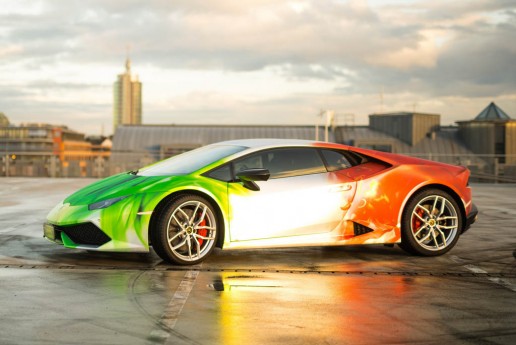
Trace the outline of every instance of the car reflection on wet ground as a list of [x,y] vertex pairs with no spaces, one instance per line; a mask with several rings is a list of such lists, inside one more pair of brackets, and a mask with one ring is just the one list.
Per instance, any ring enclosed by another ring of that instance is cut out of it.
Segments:
[[93,253],[63,248],[43,240],[41,226],[47,212],[67,194],[93,181],[85,179],[37,179],[3,178],[0,182],[0,325],[1,343],[10,344],[250,344],[363,344],[392,343],[396,344],[435,343],[516,344],[516,261],[512,254],[516,248],[516,185],[473,185],[474,200],[480,210],[479,219],[451,252],[441,257],[427,258],[409,256],[399,249],[381,246],[225,251],[216,250],[203,264],[188,267],[166,265],[154,254],[127,254]]

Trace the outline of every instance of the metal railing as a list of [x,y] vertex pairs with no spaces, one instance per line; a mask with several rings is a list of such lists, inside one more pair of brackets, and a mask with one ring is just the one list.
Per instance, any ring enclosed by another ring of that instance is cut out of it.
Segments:
[[[35,153],[13,153],[0,155],[0,176],[39,177],[86,177],[101,178],[125,171],[134,170],[169,157],[161,151],[112,151],[109,158],[105,154],[93,155],[85,157],[65,157],[58,155]],[[477,182],[516,183],[516,156],[479,155],[429,154],[406,154],[406,155],[450,164],[466,166],[471,172],[471,181]]]

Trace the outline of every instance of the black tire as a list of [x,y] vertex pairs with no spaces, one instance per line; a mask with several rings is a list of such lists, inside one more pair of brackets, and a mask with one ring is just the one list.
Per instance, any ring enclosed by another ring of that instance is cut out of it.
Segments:
[[186,194],[170,200],[159,212],[158,218],[153,229],[151,229],[149,236],[153,247],[155,251],[163,260],[173,264],[186,265],[194,265],[204,260],[213,250],[217,242],[218,232],[218,223],[217,214],[212,204],[206,199],[200,196],[191,194]]
[[445,254],[454,247],[458,240],[462,230],[463,220],[462,214],[458,205],[454,198],[445,191],[438,189],[428,189],[416,193],[408,202],[402,214],[401,231],[402,240],[399,247],[411,254],[425,256],[436,256]]

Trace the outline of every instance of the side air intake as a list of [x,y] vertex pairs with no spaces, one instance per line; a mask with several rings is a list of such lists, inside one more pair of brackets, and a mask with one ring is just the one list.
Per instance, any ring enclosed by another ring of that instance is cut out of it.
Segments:
[[358,236],[366,234],[370,232],[373,232],[373,230],[361,224],[357,223],[353,223],[354,225],[354,236]]

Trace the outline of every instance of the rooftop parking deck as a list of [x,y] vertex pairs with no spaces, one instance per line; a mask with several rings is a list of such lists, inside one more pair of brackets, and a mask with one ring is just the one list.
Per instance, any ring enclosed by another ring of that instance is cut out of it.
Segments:
[[480,211],[478,221],[460,239],[456,247],[444,256],[429,258],[410,256],[397,247],[376,246],[223,251],[217,250],[201,264],[193,267],[179,267],[163,263],[155,253],[139,254],[94,253],[64,248],[42,239],[42,224],[48,211],[67,195],[95,180],[87,179],[0,178],[0,344],[258,344],[397,344],[430,343],[516,344],[516,259],[512,256],[516,246],[516,185],[500,184],[473,184],[473,198]]

